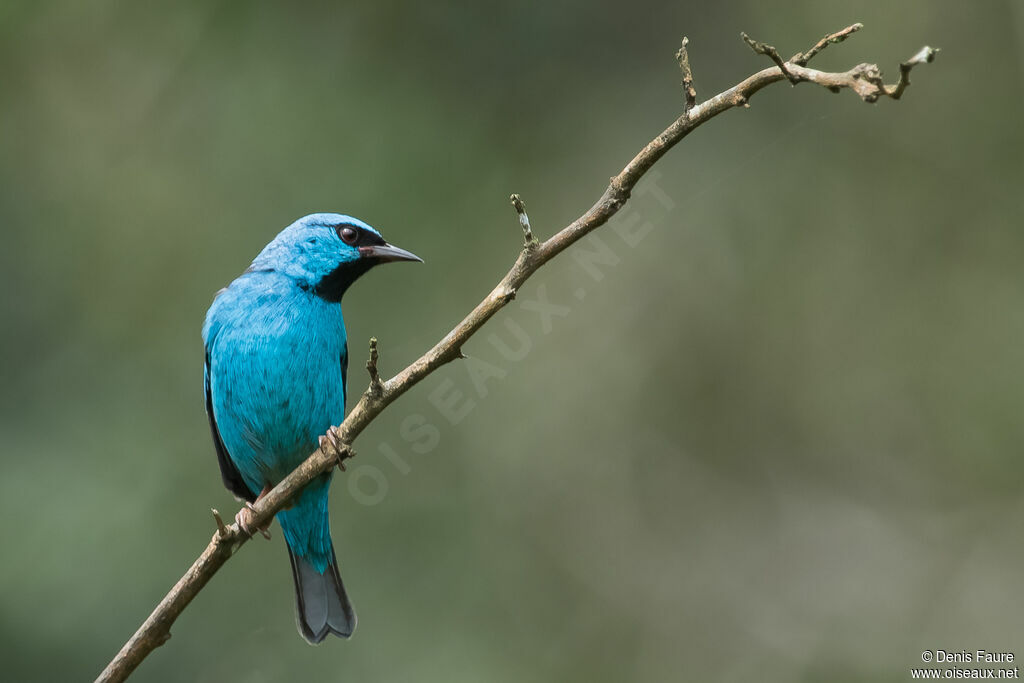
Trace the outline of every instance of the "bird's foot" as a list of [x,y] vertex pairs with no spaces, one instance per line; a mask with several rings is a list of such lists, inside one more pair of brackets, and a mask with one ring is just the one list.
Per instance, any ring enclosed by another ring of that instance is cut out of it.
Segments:
[[326,435],[319,436],[319,445],[321,449],[325,454],[334,456],[337,460],[337,466],[342,471],[346,471],[344,461],[355,456],[355,451],[350,447],[345,445],[342,439],[340,431],[337,427],[333,426],[328,430]]
[[345,461],[355,457],[356,455],[355,450],[348,446],[345,450],[340,453],[337,462],[337,466],[342,472],[346,472]]
[[[256,530],[268,541],[271,537],[269,530],[270,521],[264,526],[255,526],[252,520],[255,510],[254,505],[246,500],[243,508],[236,514],[235,521],[246,534],[252,538]],[[268,484],[256,498],[256,502],[263,498],[271,489]]]
[[264,538],[269,540],[271,537],[269,530],[269,524],[264,527],[255,526],[252,520],[255,508],[252,503],[245,502],[244,507],[235,515],[235,521],[246,534],[251,537],[258,531]]

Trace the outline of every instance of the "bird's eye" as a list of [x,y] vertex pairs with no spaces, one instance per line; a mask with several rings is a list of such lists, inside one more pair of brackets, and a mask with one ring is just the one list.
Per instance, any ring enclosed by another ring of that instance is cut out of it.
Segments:
[[354,228],[349,226],[345,226],[340,228],[338,233],[342,240],[348,244],[354,244],[358,237],[358,231]]

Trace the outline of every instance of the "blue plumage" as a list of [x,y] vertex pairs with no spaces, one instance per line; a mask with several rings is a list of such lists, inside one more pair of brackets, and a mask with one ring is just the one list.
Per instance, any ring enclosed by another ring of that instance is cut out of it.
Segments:
[[[319,436],[344,419],[347,346],[340,301],[348,286],[373,266],[386,261],[420,260],[410,253],[387,244],[371,226],[348,216],[327,213],[306,216],[285,229],[259,254],[247,270],[217,295],[207,314],[202,333],[206,347],[205,382],[207,411],[224,483],[237,497],[251,502],[282,479],[316,449]],[[341,583],[327,521],[330,472],[310,484],[286,509],[277,514],[290,553],[296,586],[299,630],[309,642],[321,642],[328,632],[347,637],[355,627],[355,616]]]

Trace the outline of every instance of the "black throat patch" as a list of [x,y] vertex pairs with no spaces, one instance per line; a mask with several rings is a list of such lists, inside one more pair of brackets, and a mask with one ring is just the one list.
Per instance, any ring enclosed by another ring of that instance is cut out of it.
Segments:
[[313,293],[321,298],[334,303],[340,302],[348,287],[375,265],[374,260],[361,258],[359,260],[342,263],[320,280],[313,288]]

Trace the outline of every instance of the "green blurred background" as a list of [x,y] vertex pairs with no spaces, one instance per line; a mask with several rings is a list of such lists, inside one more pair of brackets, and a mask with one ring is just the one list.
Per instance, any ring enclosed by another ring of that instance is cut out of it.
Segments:
[[[214,292],[233,278],[277,231],[309,211],[340,211],[362,217],[427,263],[375,271],[351,291],[344,305],[353,352],[351,392],[361,389],[364,340],[379,337],[384,368],[392,374],[432,344],[488,292],[516,255],[521,237],[507,195],[522,193],[538,236],[548,236],[591,205],[614,172],[680,112],[682,97],[674,52],[685,33],[701,99],[767,65],[738,40],[741,29],[789,54],[856,20],[867,28],[814,65],[838,70],[876,60],[894,81],[898,63],[926,43],[943,48],[937,63],[917,69],[904,101],[866,105],[850,93],[778,84],[696,132],[657,166],[656,184],[637,194],[617,226],[644,236],[632,247],[609,225],[599,236],[616,261],[596,279],[570,254],[551,264],[465,349],[477,362],[446,367],[400,400],[361,437],[353,475],[336,479],[331,504],[335,543],[361,623],[353,640],[308,647],[294,630],[290,572],[280,536],[251,543],[220,572],[135,675],[139,681],[905,681],[923,649],[1024,651],[1024,496],[1024,283],[1020,224],[1024,10],[1019,2],[815,2],[593,2],[476,4],[181,2],[171,4],[15,2],[0,3],[0,299],[2,303],[0,653],[5,681],[92,680],[206,544],[213,530],[210,506],[232,514],[238,506],[221,485],[203,410],[201,322]],[[548,328],[527,302],[543,296],[562,307]],[[524,359],[508,360],[489,336],[516,347],[516,326],[528,342]],[[429,424],[436,444],[403,439],[402,424]],[[436,404],[456,392],[465,417],[453,425]],[[502,374],[476,387],[466,369]]]

